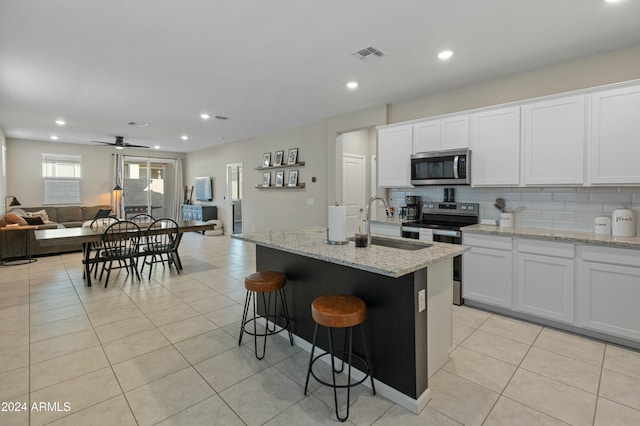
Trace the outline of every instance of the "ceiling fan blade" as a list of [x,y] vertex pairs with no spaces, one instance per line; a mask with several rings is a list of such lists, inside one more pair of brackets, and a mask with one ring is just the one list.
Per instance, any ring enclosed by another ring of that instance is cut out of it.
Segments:
[[136,148],[149,148],[149,146],[136,145],[127,143],[124,144],[125,147]]
[[114,145],[116,144],[111,142],[97,141],[90,141],[94,143],[99,143],[109,145]]

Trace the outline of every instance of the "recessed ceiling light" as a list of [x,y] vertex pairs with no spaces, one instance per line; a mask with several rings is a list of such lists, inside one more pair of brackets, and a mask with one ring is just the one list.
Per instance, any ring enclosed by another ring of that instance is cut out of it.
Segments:
[[438,58],[442,60],[445,60],[450,58],[451,56],[452,58],[453,52],[450,50],[445,50],[438,53]]
[[159,145],[155,145],[154,148],[156,149],[160,149],[160,146]]
[[352,82],[348,82],[346,86],[350,89],[354,89],[358,87],[358,83],[354,81],[350,81]]
[[211,118],[210,114],[206,113],[202,113],[201,115],[200,113],[200,117],[204,120],[207,120]]
[[59,138],[59,137],[55,135],[51,135],[50,138],[52,140],[58,140]]
[[181,139],[185,141],[189,139],[190,138],[186,135],[182,135],[181,138]]
[[56,124],[60,126],[63,126],[67,123],[63,120],[59,119],[60,120],[56,120]]
[[622,0],[605,0],[605,2],[610,3],[618,3],[624,1]]

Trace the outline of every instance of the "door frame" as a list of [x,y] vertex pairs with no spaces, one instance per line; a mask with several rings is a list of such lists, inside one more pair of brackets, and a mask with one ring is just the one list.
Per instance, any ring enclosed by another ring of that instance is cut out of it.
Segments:
[[[226,209],[228,233],[229,235],[233,234],[234,223],[232,199],[232,180],[231,175],[232,171],[232,167],[241,167],[241,173],[244,173],[244,167],[242,161],[237,163],[228,163],[226,166],[226,190],[227,194],[226,199]],[[244,230],[244,208],[241,209],[240,215],[241,219],[240,218]],[[241,179],[240,186],[242,195],[244,192],[244,179]],[[242,201],[244,199],[242,197],[238,200]]]

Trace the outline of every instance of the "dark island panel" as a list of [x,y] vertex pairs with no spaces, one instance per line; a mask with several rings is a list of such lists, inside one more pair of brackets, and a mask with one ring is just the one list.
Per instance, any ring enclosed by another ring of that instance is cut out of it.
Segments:
[[[287,276],[286,296],[294,334],[308,341],[312,341],[315,323],[311,315],[311,303],[316,297],[328,294],[350,294],[362,298],[367,305],[367,319],[364,330],[376,379],[416,400],[427,388],[427,311],[417,313],[417,295],[419,290],[427,289],[427,269],[422,269],[398,278],[394,278],[258,245],[256,251],[257,270],[274,270],[284,272]],[[363,354],[360,334],[354,333],[354,351]],[[319,346],[328,350],[326,331],[319,333]],[[334,333],[334,341],[341,345],[343,333]]]

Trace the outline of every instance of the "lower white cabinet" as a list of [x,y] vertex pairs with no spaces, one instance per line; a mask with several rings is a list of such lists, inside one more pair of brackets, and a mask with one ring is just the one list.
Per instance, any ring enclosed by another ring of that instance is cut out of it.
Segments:
[[595,247],[585,247],[580,269],[580,325],[587,328],[635,340],[640,340],[640,312],[638,305],[640,298],[640,258],[638,250]]
[[574,272],[575,268],[574,253],[574,243],[560,243],[536,240],[519,239],[516,265],[517,275],[517,300],[516,307],[519,311],[571,324],[574,322]]
[[463,245],[470,246],[470,250],[463,254],[463,284],[462,288],[463,298],[506,308],[512,308],[512,241],[511,237],[491,236],[482,236],[471,234],[463,234]]

